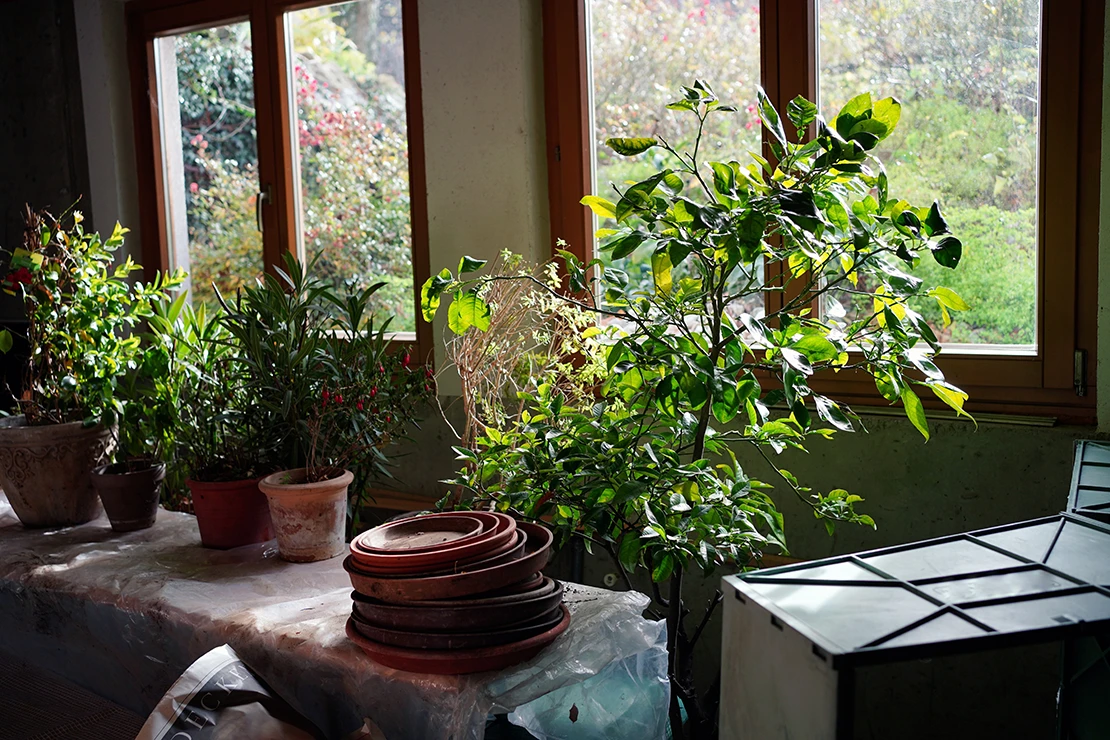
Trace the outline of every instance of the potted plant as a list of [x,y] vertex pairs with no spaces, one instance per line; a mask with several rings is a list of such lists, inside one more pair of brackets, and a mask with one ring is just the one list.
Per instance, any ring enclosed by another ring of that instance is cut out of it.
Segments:
[[[41,527],[79,524],[90,520],[98,514],[97,496],[89,478],[91,470],[105,462],[113,447],[112,432],[117,413],[117,382],[135,368],[141,357],[141,338],[132,331],[138,323],[151,315],[153,302],[165,299],[167,291],[182,283],[184,274],[156,274],[151,282],[128,282],[129,275],[140,268],[130,257],[113,268],[113,260],[128,230],[116,224],[110,237],[103,241],[98,233],[85,233],[81,212],[73,210],[58,218],[26,208],[23,246],[12,251],[9,272],[3,282],[4,290],[23,299],[28,321],[26,338],[31,349],[16,415],[0,420],[0,483],[24,526]],[[13,338],[7,330],[0,332],[0,351],[9,351]]]
[[275,438],[268,418],[252,394],[239,347],[217,314],[212,316],[204,304],[189,306],[155,316],[150,327],[167,349],[170,381],[177,394],[173,420],[175,462],[184,476],[204,547],[228,549],[270,540],[275,536],[266,499],[257,486],[260,477],[275,470]]
[[[714,731],[716,692],[697,693],[692,676],[692,649],[711,618],[719,593],[691,629],[682,584],[688,566],[709,570],[729,562],[742,566],[769,547],[785,552],[782,518],[762,477],[797,496],[831,527],[837,521],[875,524],[854,507],[862,499],[841,489],[815,492],[774,462],[775,454],[861,425],[851,409],[812,387],[813,377],[836,372],[871,378],[885,400],[901,404],[910,422],[928,439],[928,426],[918,391],[928,391],[962,415],[966,394],[947,382],[932,358],[941,350],[933,329],[919,312],[923,301],[935,299],[944,313],[967,307],[950,289],[925,286],[912,270],[924,258],[954,269],[963,247],[950,232],[937,204],[915,206],[892,195],[874,147],[896,127],[901,110],[897,100],[856,96],[828,123],[820,117],[815,105],[799,96],[786,110],[793,137],[760,89],[759,110],[777,165],[753,154],[750,162],[701,160],[701,131],[706,118],[731,112],[703,82],[696,82],[668,107],[697,117],[698,134],[691,151],[678,151],[659,138],[611,139],[608,146],[627,157],[654,149],[674,164],[628,187],[615,185],[615,200],[589,195],[582,201],[608,222],[601,232],[603,257],[586,265],[562,251],[565,282],[556,288],[535,274],[471,276],[482,263],[467,259],[458,271],[436,274],[424,287],[424,315],[430,321],[443,295],[453,295],[453,332],[473,332],[490,326],[490,292],[503,280],[526,280],[573,311],[594,315],[595,325],[579,333],[574,362],[584,373],[601,377],[592,394],[583,394],[574,373],[546,364],[520,390],[524,404],[517,413],[484,428],[471,447],[456,448],[465,466],[456,481],[499,507],[530,517],[549,517],[563,537],[575,534],[609,555],[631,589],[631,572],[643,567],[650,574],[655,606],[667,618],[673,736],[710,737]],[[616,262],[644,251],[652,281],[638,288]],[[769,293],[781,298],[763,313],[747,311],[743,300]],[[761,264],[783,266],[777,276]]]
[[241,347],[251,392],[268,418],[275,436],[283,441],[277,453],[284,469],[261,479],[259,486],[268,499],[282,557],[298,563],[335,557],[344,551],[350,486],[361,493],[371,476],[389,475],[385,448],[413,422],[419,400],[430,388],[429,379],[412,367],[409,352],[390,353],[387,320],[378,325],[368,306],[373,295],[383,284],[348,292],[334,289],[289,255],[286,270],[267,276],[260,284],[240,290],[232,306],[221,297],[228,330]]

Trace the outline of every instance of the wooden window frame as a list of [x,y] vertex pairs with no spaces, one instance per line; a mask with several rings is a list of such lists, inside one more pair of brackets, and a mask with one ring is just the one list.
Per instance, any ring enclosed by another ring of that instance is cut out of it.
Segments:
[[[1037,352],[1033,355],[942,353],[938,360],[948,379],[969,393],[968,409],[973,412],[1057,417],[1060,422],[1088,424],[1096,423],[1095,389],[1098,250],[1103,57],[1105,6],[1100,0],[1045,1],[1043,6],[1038,203],[1038,281]],[[547,152],[552,244],[558,237],[569,241],[568,249],[586,261],[593,256],[593,216],[578,200],[593,189],[590,137],[588,34],[586,0],[543,0]],[[760,0],[761,74],[769,97],[780,110],[797,94],[815,100],[817,84],[816,0]],[[815,378],[812,385],[817,390],[858,405],[886,405],[866,372],[855,371]],[[1083,351],[1086,365],[1080,368],[1085,393],[1077,395],[1076,352]],[[939,402],[924,401],[935,408],[944,408]]]
[[[250,21],[254,79],[259,185],[272,194],[261,206],[263,230],[263,263],[267,272],[280,265],[286,252],[296,253],[297,244],[295,187],[296,136],[289,113],[290,91],[286,72],[288,60],[284,17],[287,12],[332,4],[337,0],[133,0],[125,6],[139,194],[139,216],[142,233],[141,264],[156,271],[169,269],[170,239],[164,206],[166,202],[155,62],[155,41],[162,37],[242,21]],[[422,362],[432,363],[433,338],[431,325],[419,319],[420,288],[430,274],[423,113],[421,84],[417,0],[401,0],[405,79],[413,281],[412,299],[416,317],[415,339],[396,339],[391,344],[409,349]]]

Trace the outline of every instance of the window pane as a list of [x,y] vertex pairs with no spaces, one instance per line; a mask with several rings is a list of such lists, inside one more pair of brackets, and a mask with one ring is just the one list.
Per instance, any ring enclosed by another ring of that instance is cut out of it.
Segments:
[[[902,117],[894,134],[880,145],[877,154],[886,163],[892,195],[926,207],[937,197],[952,231],[964,242],[963,260],[957,270],[947,270],[926,257],[913,272],[930,283],[950,287],[962,296],[973,310],[954,315],[948,327],[934,301],[918,305],[944,343],[1033,348],[1036,341],[1038,140],[1040,0],[998,0],[991,2],[936,0],[926,3],[903,0],[820,0],[820,97],[822,113],[830,120],[851,96],[867,91],[879,97],[894,96],[902,102]],[[851,315],[867,307],[844,305]]]
[[226,295],[262,274],[262,236],[257,227],[255,211],[259,186],[250,26],[245,22],[159,39],[156,45],[168,230],[170,234],[171,264],[189,271],[193,301],[215,303],[213,283]]
[[[590,0],[590,54],[595,157],[595,193],[615,201],[614,183],[621,191],[657,171],[650,153],[629,159],[612,153],[604,143],[610,137],[661,136],[679,151],[691,149],[697,131],[688,112],[664,110],[666,105],[680,97],[680,87],[701,79],[708,83],[723,102],[740,110],[710,117],[698,157],[704,161],[737,159],[748,162],[747,152],[761,152],[760,124],[755,107],[755,89],[760,80],[759,3],[754,0]],[[649,249],[643,248],[621,262],[619,266],[628,271],[632,283],[648,291],[653,290]],[[755,298],[746,305],[736,302],[736,311],[763,312],[762,298]]]
[[349,284],[362,288],[384,281],[373,306],[384,316],[393,315],[392,329],[397,332],[415,332],[408,149],[401,0],[364,0],[292,12],[287,17],[292,53],[290,75],[299,166],[299,226],[303,252],[309,260],[319,253],[318,272],[338,284]]

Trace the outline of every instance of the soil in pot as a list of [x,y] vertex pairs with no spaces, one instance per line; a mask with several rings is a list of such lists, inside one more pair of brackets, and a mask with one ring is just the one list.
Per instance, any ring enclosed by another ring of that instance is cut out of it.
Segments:
[[348,487],[353,479],[353,474],[347,470],[337,478],[314,483],[304,483],[306,475],[304,468],[272,474],[259,481],[259,487],[266,495],[277,535],[280,557],[293,562],[310,562],[332,558],[348,551],[345,541]]
[[206,547],[217,549],[228,549],[267,541],[275,537],[266,498],[259,489],[257,479],[245,479],[236,481],[210,482],[191,480],[186,482],[191,494],[202,543]]
[[154,524],[160,499],[161,491],[166,472],[165,463],[132,465],[127,463],[99,466],[91,473],[91,480],[100,497],[113,530],[121,533],[149,528]]
[[29,427],[23,415],[0,419],[0,483],[21,523],[27,527],[52,527],[76,525],[90,521],[99,514],[100,504],[90,479],[91,470],[107,462],[114,445],[112,430],[100,425],[86,427],[82,421]]

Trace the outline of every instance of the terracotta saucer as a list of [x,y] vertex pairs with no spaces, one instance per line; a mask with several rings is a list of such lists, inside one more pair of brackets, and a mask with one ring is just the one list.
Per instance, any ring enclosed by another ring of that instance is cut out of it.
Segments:
[[436,549],[420,552],[407,553],[400,551],[392,553],[377,553],[365,552],[352,543],[351,556],[363,570],[382,570],[408,574],[448,569],[453,562],[476,557],[483,558],[507,544],[514,542],[516,530],[516,522],[507,516],[504,520],[499,519],[496,527],[491,531],[457,545],[450,543]]
[[491,591],[528,578],[546,565],[550,557],[553,538],[552,532],[541,526],[522,522],[517,525],[527,536],[524,553],[520,559],[486,568],[456,574],[408,578],[369,576],[353,565],[349,556],[343,563],[355,590],[368,596],[391,603],[402,603],[425,600],[464,597]]
[[548,631],[520,641],[493,647],[453,651],[416,650],[382,645],[364,637],[356,630],[352,619],[348,620],[346,633],[371,659],[383,665],[405,671],[446,675],[453,675],[498,670],[529,660],[540,652],[566,630],[570,622],[570,615],[566,607],[562,605],[562,619]]
[[419,650],[465,650],[502,645],[523,640],[548,631],[562,620],[562,608],[557,604],[552,608],[532,619],[508,626],[467,632],[446,633],[440,632],[423,632],[379,627],[361,619],[356,611],[352,616],[351,624],[361,635],[379,644]]
[[352,593],[354,614],[362,621],[381,628],[439,633],[472,632],[510,627],[534,619],[555,609],[562,601],[563,589],[561,584],[545,578],[545,587],[527,598],[511,602],[481,603],[488,600],[461,600],[440,606],[444,602],[415,602],[405,605],[385,604],[356,593]]
[[[372,554],[408,554],[438,550],[446,544],[457,546],[482,536],[487,536],[500,525],[505,526],[505,520],[512,520],[508,515],[491,512],[464,512],[441,512],[421,514],[386,522],[355,537],[351,544],[352,550]],[[406,532],[411,532],[412,527],[439,520],[452,521],[460,517],[480,521],[480,528],[466,535],[452,539],[448,542],[434,542],[424,545],[413,544],[411,539],[407,542],[399,541]]]
[[443,575],[479,569],[518,559],[523,555],[527,536],[522,530],[515,530],[513,539],[505,543],[491,552],[478,554],[471,557],[436,566],[431,566],[432,569],[419,568],[414,570],[408,565],[397,567],[366,567],[361,561],[359,556],[351,556],[351,569],[359,571],[362,575],[390,577],[424,577],[434,575]]

